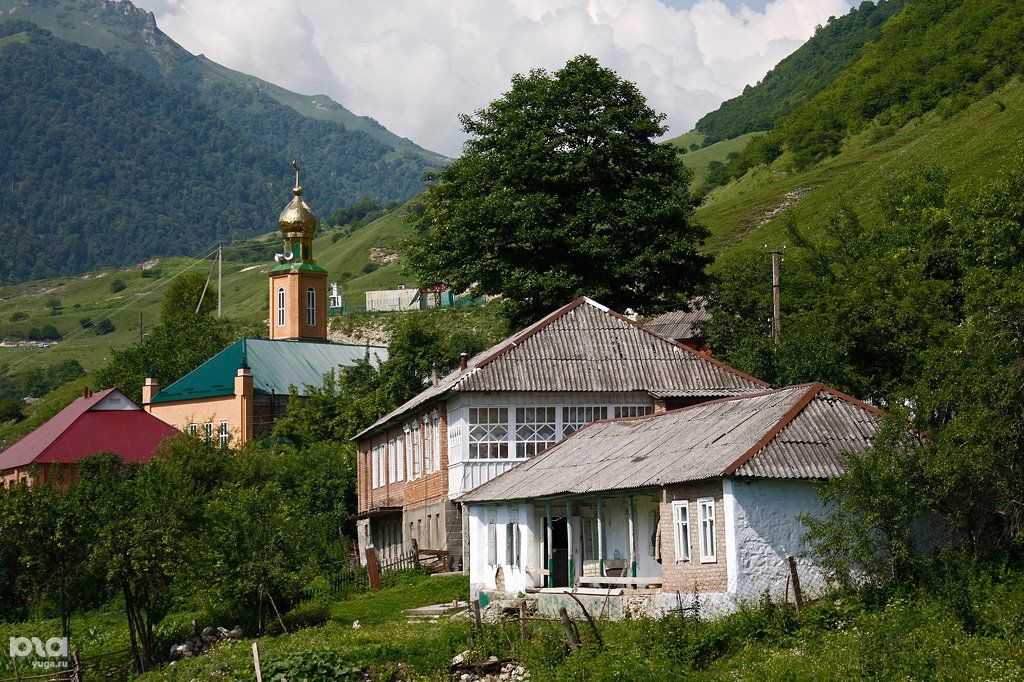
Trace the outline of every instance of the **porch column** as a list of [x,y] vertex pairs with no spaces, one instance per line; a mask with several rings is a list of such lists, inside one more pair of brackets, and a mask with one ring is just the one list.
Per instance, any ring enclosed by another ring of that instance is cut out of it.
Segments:
[[599,576],[605,576],[604,565],[604,534],[603,525],[604,521],[603,514],[603,498],[599,497],[597,499],[597,550],[599,565]]
[[568,588],[574,587],[574,571],[573,548],[573,535],[572,512],[572,502],[570,498],[566,503],[567,544],[568,546]]
[[547,587],[553,587],[553,573],[554,561],[553,557],[552,506],[550,501],[546,501],[546,515],[547,521],[546,526],[547,566],[548,574],[546,579]]
[[636,573],[635,534],[635,512],[633,496],[628,496],[627,500],[628,508],[628,517],[629,553],[630,575],[636,578]]

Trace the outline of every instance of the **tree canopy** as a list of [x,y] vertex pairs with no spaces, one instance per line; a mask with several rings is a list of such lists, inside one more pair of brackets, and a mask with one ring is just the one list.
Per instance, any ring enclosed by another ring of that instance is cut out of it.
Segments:
[[711,259],[696,252],[707,232],[692,221],[695,200],[688,187],[692,176],[673,147],[654,141],[665,132],[663,117],[652,110],[637,87],[584,54],[552,74],[540,69],[513,77],[511,90],[485,108],[460,119],[469,138],[462,157],[435,176],[424,197],[422,216],[411,216],[418,232],[408,245],[413,269],[422,284],[444,283],[455,289],[504,297],[514,323],[526,323],[580,295],[588,295],[618,309],[655,310],[679,304],[704,278],[704,268]]

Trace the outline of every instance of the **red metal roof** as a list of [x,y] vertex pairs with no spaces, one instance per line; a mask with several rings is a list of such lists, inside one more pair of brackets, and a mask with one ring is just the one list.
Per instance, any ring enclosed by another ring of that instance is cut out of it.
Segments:
[[26,466],[35,463],[69,463],[102,452],[111,452],[119,455],[127,462],[146,462],[151,458],[156,447],[163,438],[178,433],[175,428],[140,409],[93,410],[103,400],[115,392],[123,396],[117,389],[107,389],[88,396],[78,398],[59,413],[0,454],[0,470]]

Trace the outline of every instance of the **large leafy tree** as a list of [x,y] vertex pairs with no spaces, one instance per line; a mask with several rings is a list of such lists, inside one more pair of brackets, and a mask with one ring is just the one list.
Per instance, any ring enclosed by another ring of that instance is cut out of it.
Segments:
[[599,64],[595,58],[583,54],[552,74],[540,69],[513,78],[511,90],[484,109],[460,119],[469,138],[462,157],[438,174],[425,195],[423,216],[416,217],[417,235],[409,244],[412,266],[422,284],[444,283],[455,289],[505,297],[512,320],[520,324],[580,295],[589,295],[617,308],[645,311],[676,305],[702,281],[709,258],[696,252],[707,232],[691,220],[696,202],[688,187],[692,176],[673,147],[654,142],[665,130],[662,116],[651,109],[637,87]]

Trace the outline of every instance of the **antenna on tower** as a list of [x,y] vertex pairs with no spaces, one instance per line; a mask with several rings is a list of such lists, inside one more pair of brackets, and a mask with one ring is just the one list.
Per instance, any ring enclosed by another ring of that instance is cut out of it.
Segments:
[[295,172],[295,189],[301,189],[300,179],[300,175],[301,167],[298,163],[297,160],[293,160],[291,165]]

